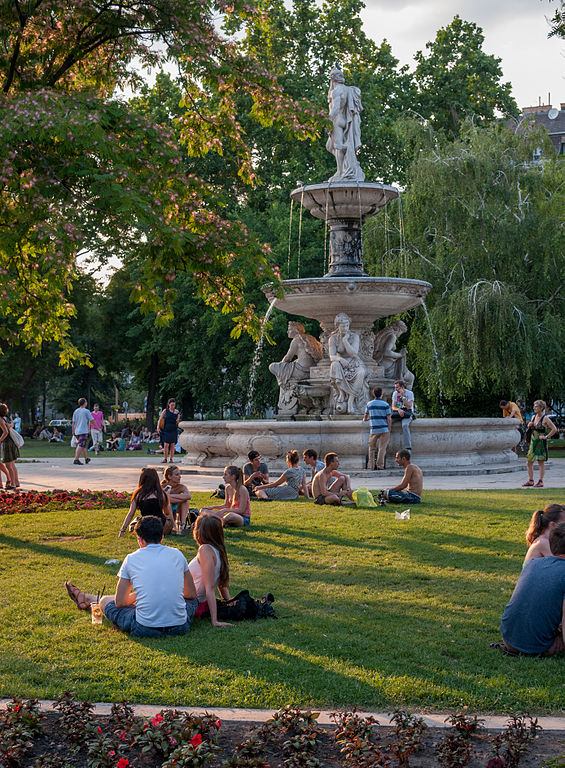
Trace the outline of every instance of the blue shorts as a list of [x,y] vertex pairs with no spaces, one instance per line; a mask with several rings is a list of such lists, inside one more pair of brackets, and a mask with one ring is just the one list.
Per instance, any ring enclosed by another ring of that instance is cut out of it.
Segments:
[[171,504],[172,512],[174,513],[177,511],[179,504],[180,503],[173,503]]
[[250,517],[245,516],[241,515],[242,518],[244,522],[243,525],[245,527],[250,525]]
[[185,634],[189,632],[198,606],[198,600],[185,598],[186,609],[187,613],[187,620],[184,624],[168,627],[150,627],[140,624],[136,620],[136,611],[135,606],[129,606],[118,608],[113,600],[107,603],[104,609],[105,616],[119,629],[129,634],[133,637],[142,638],[146,638],[151,637],[155,638],[164,636]]
[[391,503],[396,503],[401,504],[406,503],[413,504],[417,504],[421,503],[421,498],[415,494],[409,491],[387,490],[387,500]]

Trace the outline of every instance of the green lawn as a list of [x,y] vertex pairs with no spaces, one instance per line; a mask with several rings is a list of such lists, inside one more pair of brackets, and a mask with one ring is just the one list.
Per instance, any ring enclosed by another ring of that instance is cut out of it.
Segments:
[[[525,548],[524,531],[533,509],[552,500],[562,502],[562,491],[426,492],[426,504],[413,508],[411,521],[395,521],[393,507],[366,510],[322,509],[310,503],[254,503],[251,528],[226,532],[233,592],[246,587],[257,597],[271,590],[276,596],[277,621],[246,622],[223,630],[214,629],[208,620],[198,620],[187,637],[134,641],[107,626],[92,627],[89,614],[77,611],[62,586],[65,577],[88,589],[113,588],[117,567],[103,564],[110,558],[123,558],[134,546],[134,537],[116,539],[125,511],[117,510],[0,516],[1,624],[0,696],[18,695],[51,698],[67,688],[93,701],[112,701],[126,697],[136,702],[202,706],[277,707],[287,703],[319,707],[356,707],[388,711],[398,706],[424,710],[457,709],[464,705],[483,712],[529,711],[536,714],[561,712],[565,704],[563,659],[507,658],[488,648],[489,642],[499,639],[498,621],[520,571]],[[187,537],[169,540],[192,558],[195,543]],[[207,494],[195,494],[195,504],[204,505]]]
[[[65,444],[57,443],[51,443],[44,441],[26,439],[24,445],[20,450],[20,457],[25,460],[50,458],[48,459],[67,458],[72,458],[75,454],[75,448],[71,448],[68,440]],[[141,451],[103,451],[100,456],[111,458],[138,457],[147,455],[147,446],[144,444]],[[157,443],[149,446],[154,450],[160,447]],[[92,456],[94,452],[89,452],[87,456]]]

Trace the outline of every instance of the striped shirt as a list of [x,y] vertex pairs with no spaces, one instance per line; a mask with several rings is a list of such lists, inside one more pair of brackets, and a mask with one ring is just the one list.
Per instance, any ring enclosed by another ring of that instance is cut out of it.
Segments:
[[378,434],[385,433],[389,431],[387,416],[391,415],[391,408],[387,402],[381,399],[374,399],[367,404],[366,410],[366,414],[368,414],[370,422],[370,434]]

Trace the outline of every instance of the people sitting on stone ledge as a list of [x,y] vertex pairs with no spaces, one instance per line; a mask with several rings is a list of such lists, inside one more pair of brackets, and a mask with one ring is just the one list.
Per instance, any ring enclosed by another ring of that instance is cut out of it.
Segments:
[[423,489],[423,474],[421,469],[416,465],[411,463],[411,455],[409,451],[405,449],[401,449],[396,454],[395,459],[398,466],[404,469],[404,475],[400,483],[392,488],[382,491],[379,496],[379,500],[384,500],[391,503],[400,504],[406,503],[413,504],[420,503]]
[[351,504],[355,504],[352,494],[350,479],[348,475],[337,472],[339,465],[339,456],[335,453],[328,453],[325,457],[325,467],[315,475],[312,484],[312,493],[315,503],[321,505],[327,504],[332,505]]

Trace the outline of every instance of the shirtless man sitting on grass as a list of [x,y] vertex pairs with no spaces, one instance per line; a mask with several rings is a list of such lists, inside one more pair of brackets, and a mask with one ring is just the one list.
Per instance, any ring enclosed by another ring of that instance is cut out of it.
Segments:
[[[312,484],[312,494],[316,504],[322,505],[327,504],[332,505],[351,504],[355,504],[352,494],[349,476],[337,472],[339,461],[338,455],[334,453],[328,453],[325,457],[325,467],[315,475]],[[345,496],[348,500],[344,501]]]
[[380,492],[379,498],[391,503],[408,503],[412,504],[421,503],[421,498],[423,487],[423,474],[421,469],[417,466],[411,463],[411,453],[406,449],[401,449],[396,454],[395,459],[398,466],[404,469],[404,475],[400,483],[392,488]]

